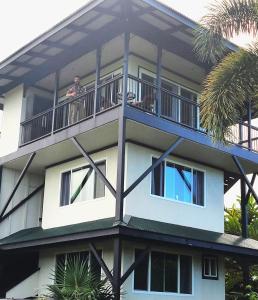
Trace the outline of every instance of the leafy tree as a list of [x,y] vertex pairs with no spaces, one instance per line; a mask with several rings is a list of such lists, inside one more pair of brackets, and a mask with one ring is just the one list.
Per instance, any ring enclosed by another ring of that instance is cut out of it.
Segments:
[[114,299],[112,288],[108,283],[106,279],[104,280],[98,278],[89,268],[87,260],[82,260],[79,255],[74,257],[68,257],[67,262],[61,262],[57,264],[56,269],[52,276],[55,283],[47,287],[50,292],[50,296],[57,300],[110,300]]
[[[225,261],[225,265],[226,273],[225,277],[226,283],[226,294],[228,300],[238,300],[247,299],[251,300],[258,299],[258,266],[254,266],[250,268],[250,285],[245,286],[243,278],[243,269],[241,263],[241,258],[239,261],[237,258],[227,257]],[[231,234],[237,235],[241,236],[241,221],[240,198],[238,198],[237,201],[239,205],[233,205],[232,208],[225,208],[225,232]],[[248,231],[249,237],[253,239],[258,240],[258,206],[254,198],[251,196],[248,202]]]
[[204,83],[204,88],[200,98],[202,126],[212,133],[213,139],[225,143],[227,139],[233,137],[232,125],[237,124],[246,113],[247,102],[251,99],[254,103],[257,102],[258,86],[258,40],[247,50],[239,49],[234,52],[230,52],[226,46],[229,43],[224,40],[242,32],[256,35],[258,28],[258,0],[223,0],[211,6],[209,13],[201,21],[201,26],[196,30],[195,51],[200,60],[212,63],[214,66],[212,70],[208,75]]

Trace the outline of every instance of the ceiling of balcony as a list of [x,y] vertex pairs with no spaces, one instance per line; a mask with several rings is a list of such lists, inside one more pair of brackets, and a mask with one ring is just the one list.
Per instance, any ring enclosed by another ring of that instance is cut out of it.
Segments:
[[[194,60],[198,64],[192,52],[193,30],[196,26],[194,22],[175,11],[167,7],[155,0],[129,0],[125,1],[117,0],[94,0],[80,9],[48,31],[37,38],[0,63],[0,95],[5,93],[14,87],[22,83],[31,84],[35,79],[39,80],[49,74],[63,67],[84,54],[92,51],[102,44],[107,42],[113,39],[123,32],[128,27],[132,33],[135,33],[157,44],[158,43],[168,48],[176,53],[186,57],[189,61]],[[107,54],[112,58],[112,51]]]

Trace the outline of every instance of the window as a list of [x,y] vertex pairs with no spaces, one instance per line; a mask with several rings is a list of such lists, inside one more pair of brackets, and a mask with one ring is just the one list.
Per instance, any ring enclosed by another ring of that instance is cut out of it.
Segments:
[[218,258],[215,256],[203,256],[202,269],[203,275],[203,279],[212,279],[217,280],[218,278]]
[[[92,168],[91,166],[85,166],[78,168],[62,173],[61,178],[60,206],[63,206],[71,204],[75,202],[85,201],[91,199],[99,198],[105,196],[105,186],[103,182]],[[106,162],[102,162],[97,164],[98,167],[105,176],[106,173]]]
[[[192,294],[192,259],[190,256],[180,255],[171,254],[153,251],[154,252],[150,252],[136,268],[134,274],[134,289],[141,291],[164,292],[169,293]],[[141,254],[143,250],[135,249],[135,259],[137,259]]]
[[[83,262],[87,262],[91,272],[98,278],[100,279],[101,277],[101,268],[96,259],[94,255],[87,251],[84,251],[80,252],[74,252],[70,253],[58,254],[56,257],[56,267],[61,265],[64,269],[65,270],[68,260],[74,259],[78,257],[79,257],[80,261]],[[63,281],[63,278],[58,277],[56,278],[57,282],[55,283],[62,283],[61,280]],[[102,251],[98,249],[97,253],[98,251],[99,256],[102,256]]]
[[[152,173],[152,178],[151,193],[154,195],[161,196],[166,198],[202,206],[204,205],[204,172],[188,167],[166,161],[163,161],[160,165],[155,168]],[[152,157],[152,164],[158,159]]]

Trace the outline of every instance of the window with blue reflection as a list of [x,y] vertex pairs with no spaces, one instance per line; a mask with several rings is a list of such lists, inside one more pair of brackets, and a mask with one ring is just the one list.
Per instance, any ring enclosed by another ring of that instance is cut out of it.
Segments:
[[[159,166],[154,169],[152,173],[152,180],[151,193],[165,198],[193,204],[201,206],[204,206],[204,172],[177,164],[169,162],[162,162]],[[157,159],[153,158],[153,162]]]
[[186,167],[175,164],[167,163],[165,173],[165,194],[167,198],[169,198],[180,201],[190,203],[192,202],[192,173],[191,169]]

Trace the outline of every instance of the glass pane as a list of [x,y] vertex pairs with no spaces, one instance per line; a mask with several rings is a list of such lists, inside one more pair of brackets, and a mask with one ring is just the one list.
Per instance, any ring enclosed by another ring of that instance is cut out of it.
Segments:
[[[104,183],[96,173],[95,172],[94,179],[94,198],[98,198],[106,196],[105,195],[105,187]],[[106,174],[106,164],[104,163],[100,163],[102,164],[98,164],[98,167],[105,176]]]
[[[94,255],[91,252],[91,259],[90,268],[93,275],[94,273],[94,275],[97,279],[101,279],[101,267],[97,261]],[[102,257],[102,250],[97,250],[98,255],[101,257]]]
[[166,197],[177,200],[185,202],[190,203],[192,202],[191,195],[192,177],[192,173],[190,168],[187,168],[179,165],[173,164],[168,163],[166,166],[165,176],[166,193],[165,191]]
[[62,173],[61,182],[60,200],[60,206],[64,206],[69,204],[70,202],[70,185],[71,173],[70,171],[68,172]]
[[[158,166],[156,167],[152,173],[152,178],[151,193],[155,195],[162,196],[164,196],[164,162],[163,162]],[[152,163],[153,163],[158,159],[154,158],[152,159]]]
[[[148,263],[149,257],[148,254],[136,268],[134,272],[134,289],[137,290],[148,290]],[[139,257],[144,250],[135,249],[135,260]]]
[[192,258],[189,256],[180,256],[180,293],[187,294],[191,294],[192,292]]
[[194,170],[193,171],[193,203],[198,205],[203,206],[204,204],[204,173],[200,171]]
[[171,255],[165,254],[165,292],[178,292],[178,256],[176,255]]
[[92,168],[83,168],[75,170],[72,171],[71,190],[71,202],[76,202],[88,200],[93,198],[94,185],[93,183],[94,178]]
[[152,252],[151,255],[151,291],[163,292],[165,287],[163,286],[165,285],[164,278],[165,273],[164,266],[164,260],[165,258],[163,253],[156,252]]
[[211,268],[211,276],[216,277],[217,277],[217,260],[215,258],[211,258],[210,262]]
[[208,258],[205,258],[204,261],[204,267],[203,265],[204,271],[204,275],[209,276],[210,276],[210,262]]
[[56,263],[55,272],[56,276],[55,278],[56,284],[62,284],[64,281],[64,273],[65,267],[66,255],[64,254],[60,254],[56,256]]

